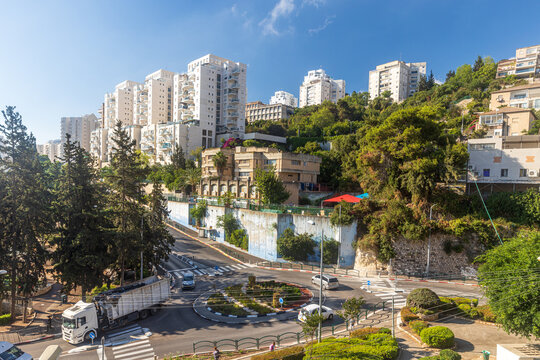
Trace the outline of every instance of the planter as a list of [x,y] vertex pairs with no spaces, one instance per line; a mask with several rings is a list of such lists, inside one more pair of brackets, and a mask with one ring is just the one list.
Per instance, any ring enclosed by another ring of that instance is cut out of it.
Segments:
[[420,314],[417,314],[421,320],[426,321],[434,321],[438,319],[439,317],[439,313],[436,313],[428,315],[423,314],[419,313]]

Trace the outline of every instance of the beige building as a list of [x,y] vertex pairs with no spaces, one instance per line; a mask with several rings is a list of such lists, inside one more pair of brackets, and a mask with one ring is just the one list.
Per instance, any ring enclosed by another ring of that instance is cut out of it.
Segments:
[[494,192],[507,191],[524,191],[529,188],[540,189],[540,135],[527,135],[525,136],[508,136],[478,139],[469,139],[468,144],[469,155],[467,192],[472,193],[477,189],[472,179],[476,180],[483,195],[488,195]]
[[260,101],[252,102],[246,104],[245,109],[245,118],[248,123],[259,120],[268,120],[275,121],[283,119],[287,119],[294,114],[294,108],[290,106],[279,103],[268,105],[265,104]]
[[[301,190],[314,188],[320,171],[321,158],[311,155],[281,152],[275,148],[237,147],[233,149],[224,149],[216,148],[203,151],[202,156],[202,178],[199,193],[205,196],[221,196],[230,191],[235,198],[258,199],[254,178],[256,169],[274,166],[277,175],[283,182],[286,188],[291,194],[286,203],[298,204],[299,194]],[[227,157],[227,164],[220,174],[214,165],[213,158],[221,150]]]
[[59,157],[63,156],[62,155],[63,149],[61,142],[61,140],[51,140],[44,144],[40,144],[36,145],[36,147],[38,154],[43,155],[47,155],[50,161],[52,162],[59,161]]
[[497,71],[496,77],[499,78],[513,75],[519,78],[529,78],[540,77],[540,44],[535,46],[525,47],[516,49],[516,53],[514,58],[506,59],[499,61]]
[[323,68],[322,69],[309,71],[307,76],[304,77],[304,82],[300,87],[299,106],[301,107],[320,104],[325,101],[330,101],[334,103],[345,96],[345,80],[334,80],[324,72]]
[[505,106],[517,108],[529,109],[533,108],[540,111],[540,82],[535,82],[535,83],[507,88],[492,92],[490,104],[490,109],[493,110]]
[[536,118],[533,112],[528,109],[509,107],[503,107],[492,111],[481,113],[476,128],[480,129],[484,128],[487,132],[486,137],[514,136],[523,135],[531,129],[532,125]]
[[99,122],[97,118],[94,114],[88,114],[81,117],[61,117],[61,143],[64,144],[66,140],[66,134],[71,134],[71,141],[78,142],[81,147],[87,151],[90,151],[90,143],[92,131],[99,127]]
[[426,62],[412,63],[406,63],[398,60],[384,64],[378,65],[375,70],[369,71],[369,88],[370,98],[373,99],[379,96],[386,91],[390,91],[392,99],[396,102],[401,102],[414,94],[418,89],[420,76],[426,76]]

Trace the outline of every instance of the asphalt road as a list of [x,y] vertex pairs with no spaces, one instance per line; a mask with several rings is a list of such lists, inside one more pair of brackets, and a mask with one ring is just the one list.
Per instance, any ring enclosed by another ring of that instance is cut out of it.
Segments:
[[[195,313],[192,307],[193,300],[202,293],[210,290],[214,286],[221,287],[247,280],[249,274],[257,275],[258,280],[276,280],[287,281],[309,287],[316,295],[319,289],[311,285],[312,274],[306,273],[271,270],[236,266],[234,271],[218,276],[202,276],[196,277],[197,282],[195,290],[183,291],[177,287],[173,290],[171,302],[155,315],[137,322],[134,326],[149,329],[152,333],[148,340],[124,345],[116,349],[105,347],[106,359],[129,360],[137,357],[139,350],[162,357],[171,354],[192,352],[192,342],[204,340],[237,339],[245,337],[259,337],[287,332],[301,332],[301,326],[293,319],[285,321],[250,324],[232,324],[216,323],[202,318]],[[391,297],[393,284],[383,280],[377,282],[382,286],[386,285],[388,289],[373,289],[373,293],[369,293],[360,288],[367,284],[364,279],[339,278],[340,286],[337,290],[325,291],[325,305],[337,310],[346,299],[353,296],[363,296],[368,304],[374,304]],[[171,229],[176,239],[173,251],[177,253],[191,256],[203,266],[223,268],[238,264],[220,253]],[[404,290],[403,299],[409,291],[418,287],[429,287],[440,295],[480,296],[477,288],[450,284],[398,282],[395,288]],[[60,339],[19,346],[37,359],[48,345],[60,345],[63,350],[62,358],[91,359],[101,358],[95,349],[70,355],[68,351],[79,347],[71,345]],[[172,254],[162,267],[168,270],[185,269],[187,265]],[[337,323],[341,321],[337,316],[333,321]]]

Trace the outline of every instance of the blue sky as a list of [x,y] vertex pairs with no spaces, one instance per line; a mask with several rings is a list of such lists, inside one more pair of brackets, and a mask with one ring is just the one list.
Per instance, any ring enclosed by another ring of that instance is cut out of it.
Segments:
[[477,55],[491,56],[496,60],[513,56],[516,48],[540,44],[540,1],[436,0],[211,0],[141,1],[134,0],[94,1],[2,1],[0,27],[0,106],[15,105],[39,143],[60,137],[60,117],[96,112],[102,101],[104,93],[112,90],[116,84],[126,79],[143,82],[145,75],[160,68],[178,72],[186,72],[187,62],[209,53],[248,64],[248,100],[268,101],[275,90],[285,90],[298,95],[299,86],[308,70],[323,67],[331,77],[347,80],[347,92],[367,90],[368,72],[378,64],[399,59],[410,62],[427,61],[436,78],[443,80],[447,71],[465,63],[472,63]]

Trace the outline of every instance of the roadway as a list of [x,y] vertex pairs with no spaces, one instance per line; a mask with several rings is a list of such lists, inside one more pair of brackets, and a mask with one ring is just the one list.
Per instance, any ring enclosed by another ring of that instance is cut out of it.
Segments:
[[[183,291],[176,284],[170,302],[155,315],[112,333],[120,333],[124,332],[123,336],[132,334],[132,342],[104,348],[106,359],[131,360],[147,359],[156,354],[160,358],[166,355],[181,353],[191,353],[193,342],[204,340],[237,339],[245,337],[259,337],[287,332],[300,332],[302,327],[294,320],[259,323],[233,324],[217,323],[200,317],[193,310],[192,303],[195,298],[215,286],[224,287],[235,283],[247,281],[247,276],[253,274],[260,280],[275,280],[286,281],[309,287],[316,296],[318,289],[310,283],[314,274],[253,268],[238,263],[216,251],[194,240],[189,239],[177,231],[170,230],[176,240],[170,258],[161,266],[176,276],[189,266],[177,254],[191,255],[199,265],[196,279],[197,283],[195,290]],[[396,299],[396,305],[402,305],[407,293],[418,287],[429,287],[439,295],[480,296],[480,292],[476,287],[454,285],[450,284],[399,282],[395,284],[383,279],[372,279],[373,293],[369,293],[361,288],[366,285],[365,279],[356,279],[339,277],[340,287],[335,290],[325,291],[324,304],[337,310],[346,299],[353,296],[363,296],[368,304],[372,304],[389,299],[394,295]],[[54,339],[20,346],[25,351],[37,358],[48,345],[60,345],[63,350],[62,358],[93,359],[102,358],[95,349],[74,354],[68,352],[81,346],[70,345],[61,339]],[[219,266],[218,276],[210,276],[215,266]],[[147,330],[153,334],[149,337],[140,336]],[[404,293],[394,293],[393,286],[404,291]],[[340,319],[336,317],[333,322],[338,323]]]

